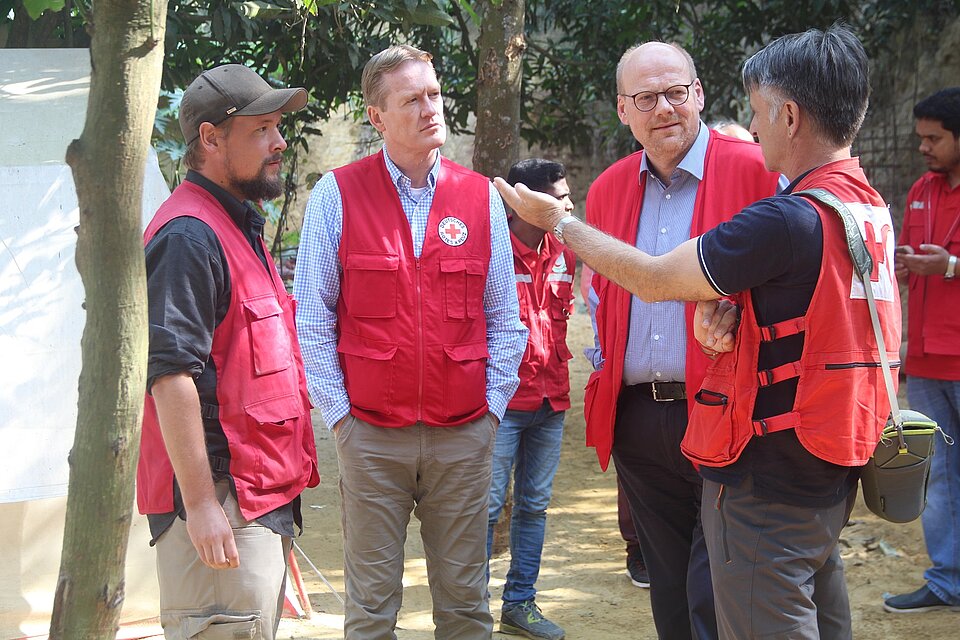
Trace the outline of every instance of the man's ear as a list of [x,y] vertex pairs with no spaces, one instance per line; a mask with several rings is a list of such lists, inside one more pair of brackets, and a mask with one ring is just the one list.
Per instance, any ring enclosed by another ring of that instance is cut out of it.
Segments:
[[383,133],[385,127],[380,108],[369,104],[366,109],[368,118],[371,124],[378,132]]
[[202,122],[199,128],[199,141],[201,145],[207,153],[216,152],[220,145],[224,136],[223,131],[209,122]]
[[785,124],[788,137],[792,137],[797,134],[800,124],[801,119],[799,106],[796,102],[787,100],[783,106],[781,112]]

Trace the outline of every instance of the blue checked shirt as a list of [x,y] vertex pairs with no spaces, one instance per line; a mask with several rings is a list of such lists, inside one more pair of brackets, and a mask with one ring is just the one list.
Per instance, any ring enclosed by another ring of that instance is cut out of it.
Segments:
[[[313,189],[305,212],[293,289],[298,304],[296,322],[310,395],[329,429],[350,412],[350,401],[345,387],[336,349],[338,340],[336,307],[340,294],[341,267],[338,256],[343,220],[342,198],[333,171],[326,173]],[[487,382],[486,398],[491,412],[501,419],[519,383],[517,372],[527,342],[527,328],[520,322],[509,231],[502,201],[491,183],[489,193],[492,250],[483,301],[485,311],[488,348],[490,355],[486,368]],[[425,190],[411,190],[411,182],[392,161],[384,148],[385,164],[411,227],[415,256],[420,257],[440,168],[440,154],[429,174]]]
[[[649,168],[645,154],[641,161],[638,179],[647,174],[635,246],[647,254],[657,256],[668,253],[690,238],[690,230],[697,193],[702,179],[709,136],[709,129],[701,122],[697,138],[671,176],[671,185],[665,185]],[[657,381],[685,381],[685,367],[687,336],[685,321],[685,303],[680,301],[645,302],[632,295],[627,343],[624,357],[623,380],[625,385]],[[588,297],[596,345],[583,351],[596,370],[603,367],[604,357],[599,346],[595,315],[599,299],[591,286]],[[781,175],[778,188],[783,189],[788,181]]]

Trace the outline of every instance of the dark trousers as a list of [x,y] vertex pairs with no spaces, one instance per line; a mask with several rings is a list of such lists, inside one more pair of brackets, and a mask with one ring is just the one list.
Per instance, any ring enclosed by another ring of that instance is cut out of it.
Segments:
[[680,446],[687,424],[687,401],[658,402],[627,387],[619,397],[613,452],[617,472],[627,498],[651,582],[651,606],[659,638],[667,640],[711,640],[718,637],[709,564],[700,517],[702,481],[690,462],[681,453]]
[[618,500],[617,504],[618,510],[618,524],[621,535],[626,544],[626,551],[628,558],[633,557],[642,558],[642,554],[640,550],[639,541],[632,518],[628,501],[620,480],[618,476]]

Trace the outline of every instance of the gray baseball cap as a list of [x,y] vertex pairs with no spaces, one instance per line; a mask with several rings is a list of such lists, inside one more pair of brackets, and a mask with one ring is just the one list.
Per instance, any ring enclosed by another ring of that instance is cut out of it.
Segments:
[[307,91],[303,88],[274,89],[257,73],[244,65],[226,64],[206,71],[194,80],[185,91],[180,104],[179,121],[184,140],[188,144],[198,137],[200,124],[207,122],[218,125],[230,117],[270,114],[276,111],[289,112],[300,110],[307,104]]

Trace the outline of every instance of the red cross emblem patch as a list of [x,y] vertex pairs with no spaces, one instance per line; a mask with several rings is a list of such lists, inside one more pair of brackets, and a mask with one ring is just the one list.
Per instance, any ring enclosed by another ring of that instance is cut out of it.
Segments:
[[467,240],[468,232],[465,223],[456,217],[448,216],[443,219],[438,226],[438,234],[442,241],[448,245],[453,246],[460,246]]

